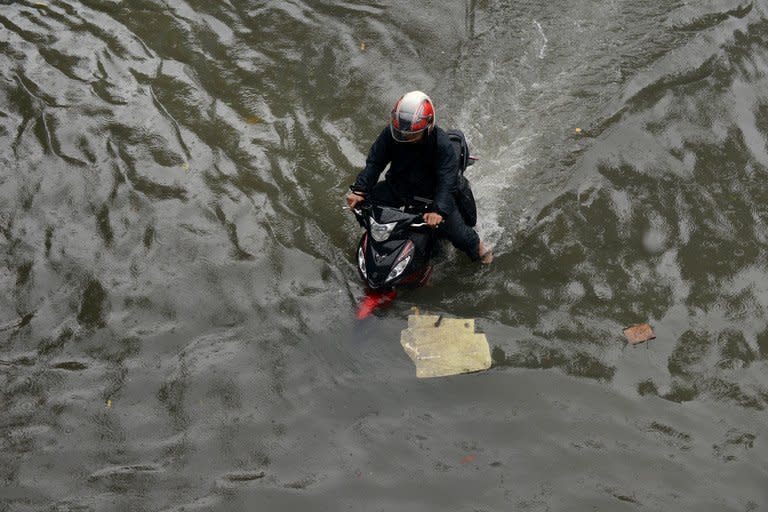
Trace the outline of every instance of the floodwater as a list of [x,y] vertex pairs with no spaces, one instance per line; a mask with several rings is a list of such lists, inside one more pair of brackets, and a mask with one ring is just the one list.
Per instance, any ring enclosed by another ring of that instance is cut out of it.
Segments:
[[[223,511],[236,510],[467,511],[768,511],[768,2],[762,0],[450,1],[26,0],[0,3],[0,511]],[[467,172],[479,201],[479,233],[495,247],[496,262],[483,269],[447,248],[428,287],[401,295],[391,307],[360,323],[353,316],[362,292],[352,257],[360,231],[342,201],[398,94],[418,87],[436,102],[439,125],[464,129],[480,161]],[[489,372],[420,381],[398,341],[411,308],[475,318],[491,342],[495,366]],[[621,328],[649,321],[658,338],[641,346],[626,346]]]

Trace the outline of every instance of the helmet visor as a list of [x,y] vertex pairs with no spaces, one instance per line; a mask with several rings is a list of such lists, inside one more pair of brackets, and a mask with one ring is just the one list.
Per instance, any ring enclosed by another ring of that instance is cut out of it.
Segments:
[[394,124],[390,123],[390,129],[392,136],[396,141],[401,142],[415,142],[421,139],[424,132],[425,132],[426,128],[423,128],[419,130],[406,130],[395,128]]

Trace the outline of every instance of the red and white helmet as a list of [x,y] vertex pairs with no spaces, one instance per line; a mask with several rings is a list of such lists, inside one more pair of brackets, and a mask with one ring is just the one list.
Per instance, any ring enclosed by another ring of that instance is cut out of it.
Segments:
[[395,104],[391,112],[390,121],[390,127],[391,133],[394,139],[400,142],[412,142],[419,139],[424,131],[430,131],[435,123],[434,107],[430,98],[424,93],[420,91],[411,91],[402,96]]

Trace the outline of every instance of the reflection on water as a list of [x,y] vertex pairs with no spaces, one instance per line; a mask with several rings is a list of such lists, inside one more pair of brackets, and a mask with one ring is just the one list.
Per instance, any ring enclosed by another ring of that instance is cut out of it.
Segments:
[[[541,4],[471,0],[438,6],[338,2],[56,1],[0,5],[0,230],[2,250],[0,312],[0,510],[63,510],[416,509],[612,510],[627,504],[651,509],[758,510],[765,506],[764,410],[768,404],[768,281],[765,276],[768,106],[766,6],[760,2]],[[477,269],[447,249],[428,288],[404,294],[392,308],[359,325],[352,310],[362,291],[351,260],[359,229],[340,205],[395,97],[413,88],[428,90],[437,103],[441,125],[462,128],[481,161],[468,172],[480,204],[480,231],[496,245],[492,268]],[[460,378],[417,381],[396,340],[410,306],[477,318],[494,346],[494,371]],[[641,320],[652,323],[658,338],[640,347],[625,346],[620,330]]]

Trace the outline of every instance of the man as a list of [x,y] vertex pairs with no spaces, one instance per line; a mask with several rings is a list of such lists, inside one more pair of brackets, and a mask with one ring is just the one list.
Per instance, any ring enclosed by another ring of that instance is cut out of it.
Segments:
[[[367,197],[378,203],[397,207],[414,202],[415,196],[433,200],[429,211],[423,216],[426,223],[472,259],[487,264],[493,260],[492,252],[480,241],[476,231],[466,224],[456,205],[454,194],[457,187],[458,157],[445,131],[436,125],[433,103],[427,95],[420,91],[412,91],[402,96],[392,109],[389,126],[382,131],[370,149],[364,169],[358,176],[346,198],[349,207],[353,208]],[[391,164],[384,181],[376,183],[387,164]]]

